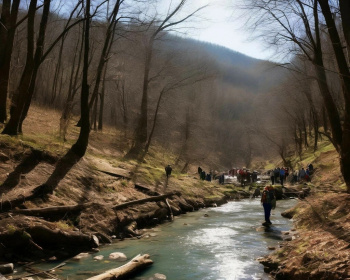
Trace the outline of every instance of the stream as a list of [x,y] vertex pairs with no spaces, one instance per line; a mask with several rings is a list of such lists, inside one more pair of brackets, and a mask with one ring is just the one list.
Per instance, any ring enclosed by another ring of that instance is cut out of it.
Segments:
[[[111,245],[101,247],[101,251],[78,261],[70,260],[61,268],[55,272],[61,279],[78,280],[85,279],[121,265],[127,262],[118,262],[107,257],[113,252],[123,252],[129,260],[138,254],[149,254],[155,263],[133,279],[144,280],[154,279],[155,273],[165,274],[168,280],[219,280],[270,279],[268,275],[264,273],[262,265],[258,263],[256,259],[269,253],[268,247],[278,247],[278,242],[282,241],[281,231],[289,231],[293,222],[282,217],[280,213],[294,205],[297,200],[286,200],[278,201],[276,209],[272,211],[272,226],[266,228],[260,225],[264,221],[263,209],[258,199],[249,200],[233,201],[219,207],[203,209],[199,211],[188,213],[175,218],[174,222],[165,223],[153,229],[148,230],[146,235],[143,239],[117,241]],[[42,264],[37,267],[44,270],[58,265],[56,263]],[[93,260],[93,256],[104,255],[104,259],[99,261]]]

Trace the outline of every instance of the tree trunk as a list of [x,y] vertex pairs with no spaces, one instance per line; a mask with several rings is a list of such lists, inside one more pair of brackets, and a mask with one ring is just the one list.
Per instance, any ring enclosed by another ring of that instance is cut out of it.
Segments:
[[[74,56],[71,73],[70,76],[70,81],[69,83],[67,99],[64,105],[64,106],[60,120],[60,135],[65,141],[66,139],[66,134],[68,126],[69,120],[73,106],[74,97],[75,97],[77,91],[78,77],[80,72],[81,62],[83,52],[84,44],[82,40],[81,44],[80,43],[80,39],[83,36],[79,36],[75,49],[76,50]],[[75,66],[78,52],[79,52],[78,60],[77,64],[77,68],[75,70]],[[79,43],[82,46],[78,50]],[[84,26],[82,32],[84,33]]]
[[163,89],[160,93],[157,103],[156,109],[154,115],[152,127],[150,134],[148,138],[147,144],[146,144],[144,152],[146,154],[148,152],[152,139],[155,129],[157,121],[158,116],[158,112],[159,110],[162,97],[165,91],[164,87]]
[[22,111],[26,100],[26,96],[31,80],[32,73],[34,66],[34,25],[36,10],[37,0],[31,0],[28,11],[27,28],[27,52],[25,68],[24,68],[19,85],[15,93],[12,98],[12,102],[10,112],[10,119],[1,134],[17,135],[19,123],[21,118]]
[[55,71],[53,85],[52,84],[51,95],[51,99],[49,104],[52,105],[54,104],[57,94],[57,90],[59,77],[61,70],[62,61],[62,57],[64,46],[64,44],[66,36],[63,36],[61,42],[61,44],[59,52],[58,60]]
[[98,129],[100,131],[102,131],[103,127],[103,123],[104,107],[105,88],[106,81],[106,77],[108,62],[107,62],[104,69],[103,79],[102,83],[102,87],[100,97],[100,105],[99,112]]
[[305,117],[304,115],[302,119],[304,134],[304,143],[306,148],[309,146],[308,141],[307,133],[307,129]]
[[11,60],[13,48],[14,36],[15,38],[16,25],[20,0],[13,0],[11,11],[10,12],[11,0],[4,0],[3,2],[2,9],[0,31],[0,123],[4,123],[7,119],[7,114],[6,110],[7,106],[7,98],[8,88],[10,69]]
[[83,75],[81,93],[81,127],[79,137],[76,143],[71,147],[71,151],[80,157],[84,156],[87,148],[90,130],[89,113],[89,100],[88,102],[89,94],[88,76],[89,60],[89,52],[90,30],[90,0],[86,0],[85,28],[84,37],[84,58]]
[[[339,34],[330,9],[329,5],[328,0],[318,0],[322,10],[322,14],[324,15],[328,29],[329,36],[332,43],[332,45],[336,59],[339,72],[342,84],[342,88],[345,104],[345,112],[342,137],[340,142],[337,141],[338,149],[340,156],[341,171],[345,181],[347,187],[347,191],[350,193],[350,122],[350,73],[345,55],[344,54]],[[349,3],[347,4],[342,3],[340,7],[342,9],[341,13],[345,20],[346,20],[345,25],[349,22],[349,15],[344,13],[349,12]],[[347,32],[344,36],[349,39]],[[349,31],[348,26],[344,32]]]
[[165,195],[154,196],[142,199],[130,201],[122,204],[116,205],[112,207],[114,210],[118,210],[123,209],[130,206],[134,205],[141,204],[148,202],[155,202],[160,201],[173,196],[175,195],[180,196],[181,194],[177,192],[171,192],[173,193],[163,194]]
[[332,96],[329,90],[328,85],[326,79],[326,75],[322,60],[316,62],[314,66],[320,91],[323,99],[324,106],[326,110],[330,124],[331,129],[332,133],[333,142],[337,151],[341,150],[340,149],[340,144],[342,141],[342,130],[339,113],[335,104]]
[[313,121],[314,133],[314,153],[317,150],[318,146],[319,127],[319,124],[317,112],[312,112]]
[[339,0],[340,12],[341,14],[342,24],[344,35],[346,41],[347,47],[348,62],[350,65],[350,1],[346,0]]
[[88,280],[102,280],[123,279],[130,279],[130,276],[139,271],[147,267],[153,263],[153,262],[150,258],[150,256],[146,254],[147,255],[138,255],[135,257],[130,261],[124,265],[120,267],[113,269],[107,271],[101,274],[87,279]]
[[144,72],[143,86],[142,99],[138,124],[136,129],[135,134],[134,144],[132,148],[129,152],[131,154],[138,154],[144,149],[143,145],[147,142],[148,128],[148,97],[149,75],[151,67],[153,48],[153,44],[154,40],[153,36],[150,40],[146,53]]

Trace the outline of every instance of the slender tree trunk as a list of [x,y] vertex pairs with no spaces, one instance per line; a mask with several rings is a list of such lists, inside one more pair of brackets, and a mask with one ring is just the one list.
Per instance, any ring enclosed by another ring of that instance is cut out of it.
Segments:
[[[73,106],[74,98],[77,91],[77,85],[78,77],[80,72],[81,60],[83,52],[83,48],[84,44],[79,39],[83,36],[79,36],[75,49],[76,51],[75,50],[72,66],[68,90],[67,98],[63,108],[62,113],[60,120],[60,135],[63,139],[65,142],[66,138],[66,134],[69,120]],[[76,68],[77,55],[79,51],[77,66]],[[81,46],[80,49],[78,48],[80,43]],[[83,34],[84,32],[84,27],[83,29]]]
[[140,115],[135,133],[134,145],[130,151],[131,154],[135,153],[136,154],[142,151],[147,140],[148,130],[148,93],[149,79],[149,75],[151,68],[152,57],[153,51],[153,46],[154,38],[152,37],[149,43],[147,48],[144,69],[144,75],[143,84],[142,99],[140,113]]
[[15,35],[18,12],[20,0],[14,0],[11,7],[11,0],[4,0],[2,6],[2,10],[0,22],[1,22],[0,29],[0,123],[4,123],[7,119],[7,110],[6,112],[7,104],[8,87],[9,81],[11,60],[13,48],[13,44]]
[[62,58],[64,46],[64,44],[66,36],[63,36],[61,42],[58,59],[55,71],[53,85],[52,83],[51,96],[50,105],[53,105],[55,101],[57,94],[57,90],[59,78],[60,72],[61,72]]
[[90,130],[89,115],[89,90],[88,79],[89,57],[89,53],[90,31],[90,0],[86,0],[86,13],[84,39],[84,61],[83,74],[81,94],[81,127],[79,137],[76,143],[71,147],[71,151],[75,154],[80,157],[84,156],[87,148]]
[[317,80],[322,97],[323,98],[324,106],[326,110],[330,124],[330,126],[332,133],[333,142],[337,151],[341,150],[339,145],[342,141],[342,130],[339,113],[335,104],[332,96],[329,90],[328,85],[326,79],[326,75],[322,60],[314,64]]
[[299,138],[298,147],[298,151],[300,159],[301,159],[302,153],[303,142],[302,137],[303,139],[302,134],[302,130],[300,126],[301,125],[298,125],[298,129],[299,135],[298,140]]
[[[112,14],[109,19],[109,22],[105,36],[104,44],[102,50],[99,60],[98,66],[96,72],[97,74],[95,83],[89,103],[89,109],[91,109],[95,102],[97,98],[100,86],[101,80],[102,74],[103,76],[103,71],[105,64],[108,60],[108,56],[110,52],[115,34],[115,30],[117,22],[116,18],[119,12],[120,4],[121,4],[121,0],[117,0],[114,7]],[[80,126],[81,122],[79,119],[78,126]]]
[[150,134],[148,138],[148,140],[146,144],[144,152],[147,153],[152,140],[155,129],[157,123],[158,113],[159,110],[162,97],[165,91],[165,89],[163,89],[160,93],[157,103],[156,108],[154,115],[152,127]]
[[306,123],[305,116],[303,116],[302,121],[304,133],[304,139],[305,147],[307,148],[309,146],[308,141],[307,132],[307,128]]
[[22,126],[23,122],[27,115],[32,99],[34,93],[37,75],[41,62],[45,40],[45,36],[48,19],[50,10],[50,6],[51,0],[44,0],[44,6],[41,20],[40,25],[38,38],[36,44],[36,49],[34,57],[34,61],[33,68],[31,72],[31,76],[30,83],[25,96],[25,101],[22,108],[22,111],[18,125],[18,132],[22,134]]
[[93,107],[93,111],[91,115],[91,120],[93,124],[93,130],[96,131],[97,131],[97,117],[98,111],[97,113],[98,101],[98,95],[95,99],[94,105]]
[[[345,102],[345,113],[343,127],[343,131],[342,137],[338,143],[338,139],[336,139],[340,156],[341,171],[347,186],[347,190],[350,194],[350,71],[343,50],[341,43],[340,37],[329,6],[328,0],[318,0],[322,10],[322,13],[326,21],[327,26],[329,35],[332,45],[336,59],[339,72],[342,84],[343,94]],[[349,4],[344,4],[343,1],[341,7],[340,5],[342,18],[346,19],[345,25],[348,23],[349,19],[348,20],[349,15],[345,13],[349,11]],[[349,33],[345,33],[345,37],[349,40],[348,34]],[[349,31],[349,25],[344,31],[344,32]]]
[[322,116],[323,124],[324,132],[327,133],[328,133],[329,128],[328,127],[328,120],[325,107],[324,105],[322,108]]
[[347,46],[348,64],[350,64],[350,1],[348,0],[339,0],[340,11],[341,15],[343,31]]
[[10,118],[3,131],[2,130],[2,134],[17,135],[18,131],[18,127],[21,117],[22,112],[26,99],[27,91],[29,87],[34,66],[34,23],[36,11],[37,0],[31,0],[29,6],[28,12],[27,27],[27,50],[26,63],[18,87],[16,91],[12,97],[12,102],[10,112]]
[[312,112],[313,123],[314,131],[314,153],[317,150],[318,146],[318,141],[319,131],[318,133],[319,128],[319,124],[317,112]]
[[102,84],[102,88],[100,96],[100,107],[99,112],[98,129],[100,131],[102,131],[103,127],[103,123],[104,107],[105,88],[106,80],[106,75],[108,67],[108,62],[107,62],[104,69],[103,79]]

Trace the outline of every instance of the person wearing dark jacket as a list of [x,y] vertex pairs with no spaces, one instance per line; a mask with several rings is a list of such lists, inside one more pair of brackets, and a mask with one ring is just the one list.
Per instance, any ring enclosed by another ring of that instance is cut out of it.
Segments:
[[271,225],[272,224],[270,220],[271,210],[276,208],[276,197],[274,188],[271,186],[266,186],[263,191],[261,195],[261,202],[263,206],[264,210],[265,218],[265,222],[262,224],[265,226]]
[[169,165],[168,164],[165,168],[167,178],[171,175],[172,169],[173,168]]

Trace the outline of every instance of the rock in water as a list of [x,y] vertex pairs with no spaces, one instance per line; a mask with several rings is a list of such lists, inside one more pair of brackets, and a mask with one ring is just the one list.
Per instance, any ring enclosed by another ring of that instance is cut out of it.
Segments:
[[96,256],[92,259],[97,260],[101,260],[105,257],[103,255],[99,255],[97,256]]
[[9,264],[4,264],[0,265],[0,273],[3,274],[8,274],[13,273],[14,267],[13,263],[7,263]]
[[155,279],[156,280],[166,280],[167,279],[165,275],[163,274],[157,273],[154,275]]
[[85,258],[89,256],[89,253],[81,253],[72,258],[75,260],[79,260],[83,258]]
[[127,260],[127,258],[125,254],[120,252],[113,252],[115,253],[111,253],[109,256],[110,259],[114,259],[119,261],[123,261]]

